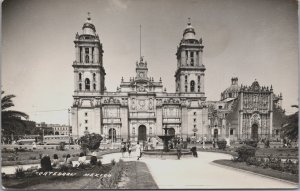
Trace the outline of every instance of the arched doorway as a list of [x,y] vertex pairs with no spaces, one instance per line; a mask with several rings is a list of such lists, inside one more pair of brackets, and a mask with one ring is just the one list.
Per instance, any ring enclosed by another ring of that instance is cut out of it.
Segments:
[[169,130],[168,128],[168,134],[171,135],[175,135],[175,129],[174,128],[170,128]]
[[138,140],[146,141],[147,139],[146,130],[146,126],[144,125],[140,125],[138,129]]
[[258,140],[258,125],[257,124],[253,124],[251,128],[251,139],[256,140]]
[[111,142],[116,142],[116,130],[114,128],[110,128],[109,131],[109,139],[113,141]]
[[218,137],[218,129],[214,129],[213,133],[213,137],[217,139]]

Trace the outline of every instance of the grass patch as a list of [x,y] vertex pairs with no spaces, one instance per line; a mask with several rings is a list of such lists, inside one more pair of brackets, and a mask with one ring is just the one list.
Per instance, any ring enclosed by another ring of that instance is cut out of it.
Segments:
[[[33,189],[77,189],[83,186],[86,185],[87,182],[92,179],[98,179],[100,178],[84,177],[83,178],[82,174],[87,173],[89,173],[108,174],[112,168],[112,165],[108,164],[107,165],[99,166],[94,166],[91,168],[82,169],[78,168],[78,169],[74,168],[69,172],[74,172],[79,174],[77,175],[72,177],[54,176],[33,176],[21,178],[8,178],[2,179],[2,185],[6,188],[12,188],[16,189],[20,188]],[[80,187],[74,187],[74,185],[79,185]]]
[[244,162],[236,162],[229,160],[216,160],[212,162],[219,164],[231,167],[248,171],[264,175],[270,176],[272,177],[281,179],[286,180],[297,183],[299,182],[299,176],[297,175],[279,171],[268,168],[266,169],[260,167],[249,165],[248,165]]
[[158,189],[158,187],[151,174],[148,168],[144,162],[132,161],[125,163],[125,168],[123,176],[119,185],[120,190],[121,189]]

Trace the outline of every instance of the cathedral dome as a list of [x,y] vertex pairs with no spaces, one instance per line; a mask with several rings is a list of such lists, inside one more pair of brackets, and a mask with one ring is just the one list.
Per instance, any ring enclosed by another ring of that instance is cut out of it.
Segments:
[[221,95],[221,100],[224,100],[230,98],[236,98],[238,95],[239,89],[240,91],[240,86],[238,84],[238,78],[232,78],[231,81],[232,82],[230,87],[229,87],[222,92]]
[[189,19],[188,24],[184,31],[183,35],[183,39],[187,40],[192,39],[196,39],[195,34],[196,34],[195,31],[194,27],[191,25],[190,18]]

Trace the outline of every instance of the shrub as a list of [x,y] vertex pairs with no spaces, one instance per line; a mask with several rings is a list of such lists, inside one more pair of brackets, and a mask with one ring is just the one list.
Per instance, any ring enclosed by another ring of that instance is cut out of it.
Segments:
[[25,177],[25,173],[22,167],[17,167],[16,170],[15,174],[16,178],[21,178]]
[[253,147],[246,145],[244,145],[242,146],[238,148],[237,148],[236,152],[238,153],[238,159],[236,160],[241,161],[243,161],[241,162],[247,161],[248,158],[256,156],[255,155],[256,149]]
[[97,157],[95,156],[91,156],[90,163],[92,165],[96,165],[97,163]]
[[257,143],[259,143],[255,140],[245,140],[244,143],[249,146],[251,146],[255,148],[257,147]]
[[98,162],[97,160],[97,166],[102,166],[102,163],[100,159]]
[[64,151],[65,149],[65,142],[60,142],[58,148],[57,146],[57,150],[59,150]]
[[116,164],[115,159],[112,159],[111,162],[112,165],[115,165]]
[[36,160],[37,159],[36,156],[31,156],[30,155],[29,160]]
[[81,148],[86,154],[87,149],[90,150],[94,150],[98,149],[102,140],[103,139],[101,135],[93,133],[91,134],[87,134],[81,137],[79,140],[81,147]]
[[227,142],[224,140],[219,140],[221,141],[217,141],[218,148],[224,150],[225,150]]

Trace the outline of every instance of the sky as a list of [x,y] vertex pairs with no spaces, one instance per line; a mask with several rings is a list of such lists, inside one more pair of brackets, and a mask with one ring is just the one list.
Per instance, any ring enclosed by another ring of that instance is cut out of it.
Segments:
[[76,32],[82,33],[82,26],[90,12],[104,50],[104,67],[106,71],[106,86],[108,91],[115,91],[120,84],[122,76],[127,81],[135,75],[135,63],[139,57],[139,25],[142,25],[142,55],[148,64],[149,74],[157,82],[161,76],[164,85],[168,92],[175,92],[175,80],[174,76],[177,65],[175,53],[181,39],[189,17],[196,32],[196,37],[203,39],[204,50],[203,55],[203,62],[206,68],[205,77],[205,93],[208,101],[216,101],[220,99],[221,92],[231,85],[231,77],[238,77],[239,84],[250,85],[255,79],[263,86],[272,86],[276,94],[283,93],[283,108],[290,114],[295,111],[290,106],[298,103],[298,30],[297,1],[293,0],[168,0],[19,0],[5,0],[2,5],[2,49],[1,72],[1,88],[5,93],[16,95],[14,109],[26,112],[30,116],[30,120],[49,123],[68,124],[68,110],[73,104],[74,79],[72,64],[75,59],[74,41]]

